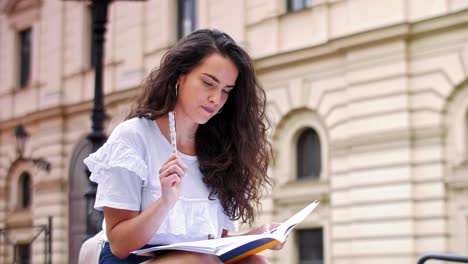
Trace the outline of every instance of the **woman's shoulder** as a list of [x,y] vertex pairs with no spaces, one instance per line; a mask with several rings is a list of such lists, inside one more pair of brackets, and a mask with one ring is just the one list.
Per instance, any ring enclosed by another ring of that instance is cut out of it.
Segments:
[[112,135],[113,133],[134,134],[138,134],[143,133],[151,129],[151,122],[155,122],[154,121],[144,118],[135,117],[130,119],[125,120],[120,123],[112,130]]
[[129,119],[125,120],[117,125],[112,131],[110,135],[109,139],[119,139],[124,138],[133,141],[144,141],[151,129],[151,122],[155,122],[145,118],[140,118],[136,117]]

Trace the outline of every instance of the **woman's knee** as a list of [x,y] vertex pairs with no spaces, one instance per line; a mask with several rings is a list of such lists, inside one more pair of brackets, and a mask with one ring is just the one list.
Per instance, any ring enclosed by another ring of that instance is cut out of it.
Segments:
[[252,263],[259,264],[267,264],[269,263],[266,257],[259,255],[253,255],[251,256],[250,256],[237,263],[242,264],[254,264]]

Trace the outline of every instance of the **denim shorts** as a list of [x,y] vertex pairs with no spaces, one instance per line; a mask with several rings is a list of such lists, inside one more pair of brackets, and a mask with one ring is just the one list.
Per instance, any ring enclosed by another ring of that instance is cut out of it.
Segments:
[[[144,256],[140,256],[131,254],[125,259],[121,259],[115,256],[111,251],[110,247],[109,242],[104,242],[100,255],[99,260],[99,264],[135,264],[143,262],[157,257],[169,252],[170,251],[164,251],[158,252],[158,255],[154,257]],[[154,245],[149,245],[144,247],[142,248],[146,248]]]

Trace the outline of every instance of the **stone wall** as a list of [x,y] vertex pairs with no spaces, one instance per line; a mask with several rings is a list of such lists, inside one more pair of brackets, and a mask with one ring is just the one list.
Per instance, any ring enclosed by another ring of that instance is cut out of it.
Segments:
[[[268,112],[273,124],[271,135],[276,160],[269,171],[276,184],[264,201],[258,224],[271,221],[281,221],[313,199],[321,199],[321,205],[298,229],[323,227],[325,263],[415,263],[421,254],[429,252],[452,252],[468,255],[468,150],[468,80],[468,0],[316,0],[310,8],[287,14],[285,0],[228,1],[200,0],[198,4],[198,27],[218,27],[230,34],[253,56],[260,79],[267,92]],[[73,175],[72,157],[89,130],[94,84],[94,72],[89,66],[89,6],[75,1],[23,1],[1,0],[0,29],[0,209],[0,228],[34,226],[46,223],[48,214],[53,216],[53,263],[69,263],[69,233],[74,220],[70,218],[70,179]],[[176,42],[176,4],[170,0],[153,0],[144,2],[115,2],[110,6],[105,58],[104,83],[107,110],[111,117],[106,129],[109,133],[123,118],[142,78],[158,64],[164,52]],[[322,149],[322,173],[319,180],[296,181],[295,150],[298,133],[307,126],[318,132]],[[25,89],[17,88],[16,45],[18,31],[31,26],[33,31],[31,81]],[[20,122],[31,135],[24,155],[45,158],[53,165],[49,174],[17,159],[13,129]],[[16,210],[17,178],[25,170],[33,176],[33,204],[29,210]],[[297,263],[297,246],[293,234],[282,252],[267,252],[273,263]],[[42,263],[44,244],[40,238],[33,245],[34,263]],[[12,261],[11,247],[0,244],[0,263]],[[30,231],[21,231],[16,239],[27,240]]]

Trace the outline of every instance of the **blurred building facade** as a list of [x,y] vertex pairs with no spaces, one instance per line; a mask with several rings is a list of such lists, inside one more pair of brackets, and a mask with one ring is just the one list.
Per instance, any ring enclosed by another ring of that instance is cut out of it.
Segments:
[[[468,253],[468,0],[237,0],[150,0],[145,2],[118,1],[111,4],[105,50],[104,84],[106,109],[111,118],[107,128],[108,133],[125,117],[130,101],[143,77],[158,64],[162,56],[180,37],[197,28],[212,27],[222,29],[238,41],[253,57],[262,83],[267,91],[269,115],[273,124],[271,134],[275,157],[270,173],[277,183],[264,201],[262,213],[257,222],[282,221],[314,199],[321,199],[321,204],[309,218],[298,226],[282,251],[267,253],[273,263],[415,263],[424,252]],[[91,151],[85,139],[91,128],[90,115],[94,90],[94,73],[91,55],[91,20],[89,4],[83,2],[51,0],[0,0],[0,253],[0,263],[12,263],[15,255],[12,244],[16,244],[17,259],[30,260],[34,263],[45,263],[46,244],[42,233],[31,243],[37,231],[34,227],[46,225],[48,215],[53,217],[52,242],[52,263],[76,263],[79,246],[85,237],[86,210],[84,196],[87,186],[86,171],[81,161]],[[14,130],[21,123],[31,136],[24,152],[24,157],[43,157],[52,165],[49,172],[18,156]]]

